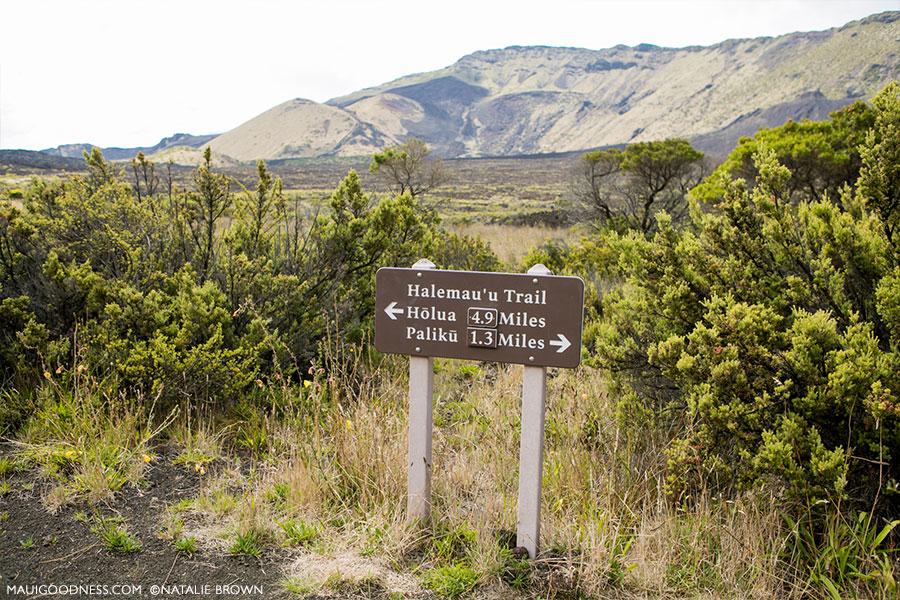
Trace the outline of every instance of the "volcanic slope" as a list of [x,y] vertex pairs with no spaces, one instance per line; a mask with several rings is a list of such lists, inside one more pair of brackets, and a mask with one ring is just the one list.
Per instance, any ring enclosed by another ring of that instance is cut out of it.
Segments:
[[328,156],[365,156],[415,135],[445,158],[524,155],[580,151],[592,148],[674,137],[687,137],[700,149],[718,154],[726,154],[742,135],[753,134],[759,127],[780,125],[788,119],[825,118],[829,112],[859,99],[869,99],[893,79],[900,79],[900,11],[883,13],[825,31],[795,33],[774,37],[728,40],[708,47],[664,48],[646,44],[597,49],[520,46],[475,52],[442,69],[408,76],[322,103],[294,98],[209,141],[215,154],[242,162]]

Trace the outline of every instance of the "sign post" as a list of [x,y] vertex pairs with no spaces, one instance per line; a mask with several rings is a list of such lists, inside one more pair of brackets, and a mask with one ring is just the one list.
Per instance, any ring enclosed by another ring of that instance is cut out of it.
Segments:
[[[410,356],[409,369],[409,416],[407,523],[421,522],[426,523],[430,516],[433,421],[433,357]],[[414,265],[414,269],[434,269],[435,265],[426,259],[422,259]]]
[[[522,409],[520,439],[520,457],[518,501],[517,546],[525,548],[532,559],[537,555],[540,529],[540,514],[546,396],[546,367],[539,367],[524,365],[523,370],[522,395]],[[549,275],[550,271],[541,263],[529,269],[529,274]]]
[[553,276],[544,265],[534,265],[527,274],[497,273],[437,270],[432,262],[422,259],[412,269],[382,268],[376,273],[375,346],[380,352],[402,354],[410,356],[410,405],[407,522],[425,521],[430,517],[433,402],[433,357],[441,357],[524,364],[517,542],[534,558],[538,552],[546,390],[546,367],[576,368],[580,363],[583,311],[584,282],[576,277]]

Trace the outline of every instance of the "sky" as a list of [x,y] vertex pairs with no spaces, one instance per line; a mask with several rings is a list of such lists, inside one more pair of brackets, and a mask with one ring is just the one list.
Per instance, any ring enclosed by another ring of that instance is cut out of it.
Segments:
[[289,99],[305,98],[320,102],[410,74],[440,69],[475,51],[517,45],[565,46],[598,49],[643,43],[672,47],[713,44],[725,40],[829,29],[875,13],[900,9],[900,0],[445,0],[439,3],[428,0],[148,0],[14,0],[0,2],[0,149],[43,149],[70,143],[89,143],[103,147],[148,147],[175,133],[207,134],[224,132]]

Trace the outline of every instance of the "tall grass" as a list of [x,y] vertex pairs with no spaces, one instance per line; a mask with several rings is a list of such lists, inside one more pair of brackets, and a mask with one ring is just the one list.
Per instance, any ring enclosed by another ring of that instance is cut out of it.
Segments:
[[[595,369],[549,370],[543,486],[541,553],[535,561],[523,561],[514,553],[522,367],[436,359],[435,375],[432,521],[425,528],[406,524],[407,362],[401,357],[370,355],[364,346],[325,345],[322,361],[305,370],[306,381],[288,386],[280,376],[264,382],[229,418],[192,412],[163,419],[140,393],[111,395],[110,387],[74,367],[74,377],[50,372],[35,398],[34,413],[17,441],[23,454],[58,484],[45,500],[51,508],[77,497],[99,502],[140,477],[154,437],[163,433],[183,449],[174,462],[193,468],[210,463],[200,495],[178,509],[179,535],[220,551],[254,555],[276,547],[291,547],[299,558],[289,570],[288,588],[323,593],[379,588],[402,595],[428,589],[446,597],[723,598],[797,598],[851,588],[858,597],[876,597],[879,589],[889,596],[897,562],[882,524],[843,526],[836,520],[831,542],[778,513],[779,500],[767,492],[714,498],[708,491],[677,502],[666,496],[667,450],[676,431],[614,394],[603,373]],[[250,435],[259,442],[249,455],[244,440]]]
[[[363,377],[353,361],[339,363],[289,403],[290,408],[271,430],[265,473],[251,479],[235,471],[195,506],[192,535],[199,533],[232,544],[248,536],[290,546],[290,523],[300,522],[316,534],[306,549],[339,562],[352,555],[361,560],[386,560],[397,570],[408,572],[433,590],[465,595],[475,586],[483,594],[507,597],[514,588],[520,597],[568,596],[773,598],[790,595],[791,586],[779,562],[786,530],[769,497],[748,497],[726,501],[703,496],[682,507],[673,506],[664,493],[666,450],[670,432],[650,420],[639,422],[625,418],[619,402],[608,396],[602,375],[595,370],[552,371],[549,379],[543,492],[541,556],[532,563],[518,561],[510,551],[516,525],[519,420],[521,408],[521,367],[470,364],[438,359],[436,363],[432,523],[424,530],[405,524],[407,416],[405,360],[389,357]],[[227,489],[242,489],[227,504],[215,499]],[[298,566],[292,580],[309,582],[310,574]],[[335,584],[333,572],[319,582],[324,587]],[[307,414],[318,406],[327,406],[314,420]],[[355,387],[341,384],[357,378]]]
[[174,413],[160,416],[156,413],[154,400],[138,390],[128,392],[117,390],[115,382],[96,380],[76,359],[69,370],[62,367],[44,373],[45,381],[34,393],[29,417],[15,443],[21,456],[54,484],[44,496],[44,502],[51,511],[75,499],[97,502],[109,498],[123,486],[140,480],[146,466],[151,441],[162,433],[173,421]]

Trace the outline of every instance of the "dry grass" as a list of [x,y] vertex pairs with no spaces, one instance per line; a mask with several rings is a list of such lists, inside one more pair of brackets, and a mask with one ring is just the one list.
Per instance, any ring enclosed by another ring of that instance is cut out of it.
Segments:
[[[738,598],[785,597],[784,586],[777,576],[777,540],[782,539],[781,523],[770,503],[747,498],[736,503],[701,498],[687,511],[673,507],[662,494],[667,432],[648,423],[624,423],[607,394],[601,374],[593,370],[552,371],[549,379],[542,517],[542,556],[526,569],[531,583],[510,589],[510,557],[505,544],[516,527],[518,437],[521,397],[521,367],[467,364],[439,359],[436,364],[432,523],[424,530],[406,525],[406,393],[403,361],[391,359],[348,394],[347,388],[327,387],[345,379],[336,373],[318,392],[297,400],[298,413],[270,431],[272,447],[292,447],[290,454],[274,455],[251,478],[234,471],[214,480],[194,505],[194,516],[184,532],[224,548],[237,532],[255,530],[270,543],[286,543],[279,523],[294,518],[319,532],[290,568],[287,588],[319,593],[375,587],[404,596],[446,565],[461,565],[478,578],[478,594],[484,597],[542,597],[584,593],[587,597],[656,598],[695,597]],[[298,411],[326,402],[337,402],[322,412],[314,431]],[[341,389],[339,397],[324,397]]]
[[207,411],[196,416],[193,411],[185,411],[168,429],[169,438],[180,446],[181,452],[175,462],[193,465],[199,469],[204,464],[212,461],[222,454],[222,441],[227,431],[215,426],[212,415]]
[[[672,433],[662,424],[635,411],[626,415],[620,398],[610,397],[603,373],[587,368],[549,371],[543,487],[541,554],[535,561],[517,561],[509,551],[516,527],[522,367],[436,359],[435,383],[432,520],[426,527],[406,524],[407,404],[407,362],[401,357],[386,357],[375,367],[361,357],[361,348],[326,347],[326,361],[312,369],[310,385],[273,388],[257,409],[265,441],[253,460],[239,459],[228,448],[240,442],[241,422],[223,429],[207,417],[185,415],[166,424],[169,438],[185,449],[178,461],[187,469],[208,468],[203,489],[191,502],[172,507],[170,529],[196,539],[200,548],[252,554],[283,546],[292,548],[284,586],[301,597],[312,594],[373,594],[398,598],[422,596],[426,588],[443,595],[486,598],[788,598],[796,588],[781,560],[785,530],[772,498],[744,497],[725,501],[701,495],[689,504],[675,505],[665,496],[666,452]],[[52,510],[74,499],[102,500],[123,483],[139,477],[147,442],[159,430],[139,416],[148,413],[138,400],[117,399],[75,394],[51,384],[40,415],[24,432],[22,443],[37,463],[66,470],[67,476],[43,498]],[[61,418],[73,420],[65,430],[57,428]],[[114,463],[100,462],[99,447]]]
[[93,504],[108,499],[125,484],[140,481],[146,466],[143,456],[148,456],[150,442],[171,422],[171,414],[160,423],[147,416],[153,412],[143,394],[107,393],[91,378],[77,375],[60,384],[47,372],[48,384],[38,390],[37,410],[15,443],[24,458],[38,469],[43,477],[56,483],[41,499],[52,513],[73,500],[85,500]]
[[580,234],[575,228],[555,228],[544,225],[504,225],[477,223],[460,223],[447,226],[448,230],[459,235],[477,236],[487,242],[502,261],[512,267],[517,266],[533,247],[541,245],[549,241],[559,244],[570,244],[577,243],[580,238]]

